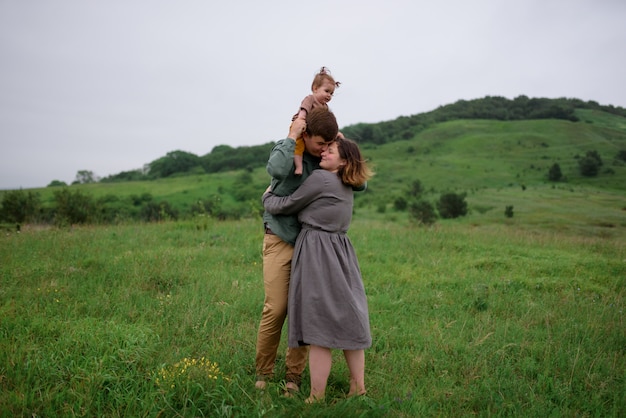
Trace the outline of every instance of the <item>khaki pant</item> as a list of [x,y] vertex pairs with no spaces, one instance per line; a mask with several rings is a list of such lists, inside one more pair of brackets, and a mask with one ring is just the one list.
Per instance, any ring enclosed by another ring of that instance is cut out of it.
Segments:
[[[263,268],[265,299],[258,334],[256,350],[256,372],[259,379],[265,379],[273,376],[275,362],[283,325],[287,314],[288,287],[293,253],[293,247],[275,235],[265,233],[263,244]],[[288,348],[285,361],[286,365],[286,380],[300,384],[302,373],[306,365],[307,360],[308,346],[299,348]]]

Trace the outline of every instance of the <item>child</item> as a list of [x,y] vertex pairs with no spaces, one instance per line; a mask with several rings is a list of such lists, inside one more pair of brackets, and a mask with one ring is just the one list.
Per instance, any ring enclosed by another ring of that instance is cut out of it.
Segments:
[[[307,115],[313,108],[322,107],[328,107],[327,104],[332,98],[335,90],[341,84],[335,81],[326,67],[322,67],[319,73],[315,75],[311,88],[312,94],[305,97],[301,103],[298,113],[293,116],[292,122],[298,118],[306,120]],[[296,139],[294,155],[295,175],[302,175],[302,157],[304,150],[304,142],[301,136]]]

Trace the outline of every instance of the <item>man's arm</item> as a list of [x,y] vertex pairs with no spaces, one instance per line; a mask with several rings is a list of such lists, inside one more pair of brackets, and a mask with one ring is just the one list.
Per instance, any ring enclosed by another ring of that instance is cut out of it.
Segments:
[[278,141],[272,150],[267,165],[267,173],[273,178],[279,180],[286,178],[291,172],[293,168],[293,157],[295,146],[295,139],[303,133],[306,126],[306,122],[298,117],[291,125],[288,138]]

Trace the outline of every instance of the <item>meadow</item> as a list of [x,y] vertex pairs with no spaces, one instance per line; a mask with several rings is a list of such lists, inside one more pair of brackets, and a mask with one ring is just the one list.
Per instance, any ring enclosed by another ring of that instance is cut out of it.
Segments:
[[[275,417],[292,416],[315,417],[513,416],[626,417],[626,164],[615,155],[626,148],[623,117],[592,110],[576,110],[581,122],[558,120],[451,120],[425,128],[406,140],[361,146],[376,172],[365,193],[357,194],[350,236],[357,251],[368,296],[373,344],[366,352],[366,396],[347,399],[348,375],[341,353],[336,352],[326,400],[313,406],[303,403],[309,388],[306,373],[300,397],[283,397],[285,337],[281,344],[275,377],[265,392],[254,390],[254,359],[257,329],[263,302],[261,245],[263,236],[259,197],[269,180],[264,168],[132,182],[81,184],[69,186],[98,198],[110,195],[125,199],[150,193],[156,202],[167,201],[182,213],[178,221],[144,223],[120,217],[113,224],[60,226],[27,224],[17,231],[14,223],[2,225],[0,240],[0,417],[104,416],[109,417]],[[408,212],[396,210],[395,199],[405,196],[416,179],[424,186],[422,198],[433,202],[446,190],[466,195],[468,215],[424,227],[411,222]],[[188,212],[191,204],[209,198],[239,217],[226,220]],[[598,151],[605,163],[597,177],[581,176],[577,160],[591,150]],[[35,190],[48,210],[54,205],[55,186]],[[557,161],[565,177],[556,183],[547,180],[548,169]]]
[[[521,215],[506,220],[496,209],[476,212],[461,220],[440,221],[430,228],[418,227],[406,221],[406,214],[356,212],[350,235],[359,256],[369,302],[373,344],[366,352],[366,396],[347,399],[348,377],[342,355],[336,351],[326,401],[312,406],[302,402],[309,389],[306,374],[300,397],[282,397],[285,340],[281,343],[275,379],[263,393],[254,389],[254,350],[263,297],[261,257],[262,229],[260,219],[219,222],[205,216],[177,222],[60,228],[24,227],[21,233],[7,232],[0,237],[0,416],[125,416],[193,417],[202,416],[343,416],[347,417],[478,416],[541,416],[618,417],[626,414],[626,325],[625,321],[626,257],[626,225],[622,222],[610,227],[575,221],[575,212],[561,228],[548,228]],[[584,196],[575,204],[585,206]]]

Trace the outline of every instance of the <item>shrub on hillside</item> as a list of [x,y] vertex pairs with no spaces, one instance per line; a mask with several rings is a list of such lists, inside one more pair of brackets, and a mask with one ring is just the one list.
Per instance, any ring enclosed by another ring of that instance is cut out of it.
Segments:
[[70,191],[70,188],[64,188],[54,192],[55,210],[54,222],[58,225],[82,224],[93,220],[93,215],[95,211],[95,204],[92,196],[84,193],[79,190]]
[[20,190],[7,191],[2,195],[2,199],[0,211],[0,220],[4,222],[17,223],[19,224],[27,222],[34,221],[41,207],[40,198],[38,194],[31,191],[26,192],[20,189]]
[[398,211],[405,211],[407,208],[408,204],[407,200],[403,197],[397,197],[394,201],[393,205],[395,210]]
[[409,214],[410,220],[419,223],[417,224],[431,225],[436,222],[437,218],[437,214],[434,207],[430,202],[423,200],[418,200],[413,202],[409,206]]
[[148,178],[144,171],[140,169],[136,169],[134,170],[124,171],[117,174],[107,176],[101,179],[100,182],[105,183],[109,183],[131,181],[138,181],[147,180]]
[[593,177],[597,175],[599,171],[599,167],[596,160],[588,157],[584,157],[579,160],[579,164],[580,174],[587,177]]
[[253,178],[252,174],[248,171],[244,171],[238,175],[233,184],[233,189],[232,187],[231,193],[235,200],[239,202],[245,202],[249,200],[260,200],[259,197],[262,192],[259,187],[254,184]]
[[551,181],[560,181],[562,177],[562,174],[561,169],[558,163],[554,163],[550,168],[548,174],[548,179]]
[[177,150],[166,153],[166,156],[160,158],[154,161],[149,164],[149,178],[162,178],[169,177],[175,174],[186,173],[192,172],[196,167],[200,167],[201,171],[203,171],[200,158],[194,154],[183,151]]
[[597,151],[593,150],[591,151],[587,151],[586,155],[578,160],[581,175],[588,177],[592,177],[596,176],[599,172],[600,167],[603,165],[603,161]]
[[163,201],[159,203],[152,201],[150,201],[143,206],[140,212],[140,216],[143,221],[150,222],[156,222],[168,220],[176,220],[178,217],[178,213],[167,201]]
[[437,203],[437,209],[441,217],[445,219],[457,218],[458,217],[467,215],[467,202],[465,201],[466,193],[459,194],[453,193],[446,193],[441,195],[439,200]]
[[108,194],[97,199],[96,198],[93,217],[92,217],[95,222],[101,224],[114,223],[129,220],[136,219],[138,214],[138,209],[133,204],[132,200],[129,198],[120,198],[118,195]]
[[419,180],[414,180],[410,186],[408,193],[408,196],[419,199],[422,195],[423,191],[423,187],[421,181]]
[[190,211],[192,215],[207,215],[214,216],[220,213],[222,204],[221,203],[221,197],[218,195],[213,195],[210,199],[200,200],[192,204]]
[[53,180],[46,186],[49,187],[54,187],[67,186],[67,183],[64,182],[59,180]]

